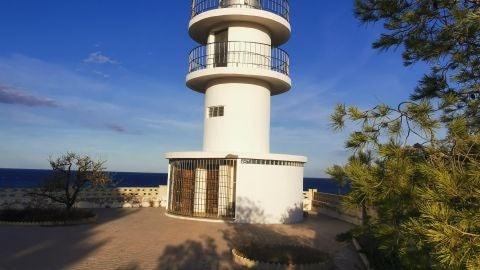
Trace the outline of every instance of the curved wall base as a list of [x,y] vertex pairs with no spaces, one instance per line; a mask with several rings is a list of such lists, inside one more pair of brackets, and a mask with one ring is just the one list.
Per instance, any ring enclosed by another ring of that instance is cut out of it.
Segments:
[[[235,161],[233,185],[234,193],[232,202],[235,210],[233,222],[237,223],[258,224],[280,224],[297,223],[303,221],[303,177],[304,165],[307,161],[307,157],[275,154],[233,153],[205,152],[182,152],[178,153],[169,153],[165,156],[172,162],[177,162],[181,160],[192,160],[201,164],[202,160],[227,160]],[[204,219],[200,218],[167,214],[173,217],[178,218],[212,222],[230,222],[224,219]],[[170,191],[171,180],[169,175],[169,203],[175,201],[170,198]],[[212,174],[208,174],[207,183],[211,179],[218,179]],[[196,191],[183,190],[182,192],[195,192],[193,198],[198,195]],[[192,167],[190,172],[195,172],[195,178],[198,170]],[[189,203],[182,200],[177,201],[188,205]],[[167,209],[175,209],[175,204],[171,208],[167,205]]]
[[166,211],[165,216],[172,218],[174,218],[184,220],[197,221],[202,222],[219,223],[232,223],[235,221],[231,220],[217,219],[203,218],[189,217],[172,214],[171,214],[167,212]]
[[248,163],[240,162],[237,169],[236,200],[236,210],[235,221],[239,223],[260,224],[280,224],[297,223],[303,221],[303,164],[293,162],[286,165],[276,165]]

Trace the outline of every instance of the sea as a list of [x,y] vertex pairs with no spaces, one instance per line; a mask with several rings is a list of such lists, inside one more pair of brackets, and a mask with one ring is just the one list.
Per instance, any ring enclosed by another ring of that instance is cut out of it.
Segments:
[[[44,180],[51,176],[52,170],[28,169],[16,169],[0,168],[0,188],[28,188],[37,187],[42,184]],[[109,172],[112,182],[115,186],[124,187],[150,187],[168,184],[167,183],[167,173],[154,173],[132,172]],[[304,178],[304,190],[312,189],[316,189],[321,192],[334,194],[338,194],[338,187],[330,178]],[[348,185],[347,187],[342,188],[340,193],[345,194],[349,189]]]

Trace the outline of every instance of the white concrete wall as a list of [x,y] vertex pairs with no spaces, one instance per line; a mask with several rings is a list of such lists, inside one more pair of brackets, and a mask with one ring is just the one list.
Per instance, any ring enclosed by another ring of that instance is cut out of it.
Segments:
[[[120,207],[160,207],[158,206],[166,207],[167,197],[167,186],[159,186],[157,187],[127,187],[105,188],[89,188],[82,190],[78,197],[76,207],[81,208],[102,208],[109,207],[113,208]],[[38,203],[38,199],[34,200],[27,194],[38,191],[34,188],[7,188],[5,189],[0,189],[0,208],[23,208],[28,206],[33,207],[39,206]],[[133,194],[135,202],[123,200],[130,194]]]
[[[224,79],[213,82],[207,90],[205,97],[205,113],[203,150],[213,152],[226,152],[230,151],[252,153],[269,153],[270,113],[270,93],[267,83],[246,78],[240,81],[231,79]],[[208,108],[212,106],[224,106],[224,117],[208,118]]]
[[228,29],[228,41],[235,41],[256,42],[261,43],[269,45],[271,44],[271,39],[269,31],[265,28],[257,24],[241,22],[234,23],[230,23]]
[[243,223],[262,223],[275,224],[300,222],[303,218],[303,167],[270,165],[248,164],[243,164],[239,161],[237,171],[236,200],[236,222]]
[[[213,80],[207,89],[205,96],[204,151],[230,151],[260,153],[269,153],[270,100],[270,87],[266,82],[245,78]],[[271,52],[271,41],[269,33],[266,29],[256,24],[237,22],[228,24],[228,41],[241,41],[241,43],[229,43],[228,66],[237,65],[236,62],[245,62],[245,66],[250,67],[255,64],[268,66],[270,61],[268,57]],[[225,106],[225,115],[221,117],[208,118],[208,109],[212,106]],[[209,42],[214,40],[213,33],[221,29],[212,29]],[[267,57],[258,57],[255,53],[263,55]],[[242,42],[256,42],[248,45]],[[238,56],[243,61],[235,61]],[[246,53],[250,50],[252,54]],[[237,54],[236,51],[243,51]],[[253,59],[244,59],[250,57]]]
[[229,53],[228,57],[229,67],[258,67],[264,68],[270,66],[271,62],[270,55],[271,57],[271,39],[267,30],[255,24],[247,23],[235,23],[229,27],[228,38],[229,41],[240,41],[238,42],[231,42],[228,49]]
[[[244,68],[249,68],[256,67],[269,69],[271,62],[271,39],[268,30],[257,24],[237,22],[212,29],[208,37],[207,54],[206,64],[208,68],[213,68],[217,67],[214,63],[216,57],[228,63],[227,67]],[[224,43],[217,44],[218,41],[215,37],[216,33],[227,29],[228,43],[222,44]],[[219,49],[215,49],[218,45]]]

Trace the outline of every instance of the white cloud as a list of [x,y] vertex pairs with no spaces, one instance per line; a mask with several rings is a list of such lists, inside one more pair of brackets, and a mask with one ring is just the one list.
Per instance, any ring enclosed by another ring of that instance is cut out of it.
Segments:
[[[23,89],[35,89],[35,97],[50,97],[63,106],[56,110],[34,107],[0,107],[0,115],[9,115],[9,117],[0,117],[0,130],[9,130],[4,136],[10,143],[7,150],[28,153],[28,146],[21,141],[31,140],[32,133],[41,135],[43,140],[36,138],[31,144],[39,145],[35,149],[43,155],[48,154],[44,143],[61,132],[67,135],[63,139],[55,142],[55,151],[78,149],[94,154],[101,153],[111,162],[112,167],[124,170],[148,170],[145,168],[156,168],[160,171],[166,171],[166,162],[161,154],[174,150],[194,150],[202,147],[203,107],[203,95],[197,95],[186,90],[182,80],[149,77],[123,69],[119,77],[117,72],[110,75],[116,80],[106,80],[99,76],[93,76],[91,69],[79,71],[60,65],[19,55],[11,57],[0,57],[0,84],[17,86]],[[343,163],[348,155],[342,153],[345,134],[336,134],[328,128],[328,118],[340,93],[334,90],[341,79],[332,77],[324,79],[303,75],[306,77],[298,79],[292,92],[272,98],[272,107],[271,148],[273,152],[303,155],[308,156],[310,160],[306,168],[306,176],[324,176],[324,169],[335,163]],[[142,152],[138,159],[131,160],[132,153]],[[114,61],[109,58],[100,61]],[[102,70],[99,66],[94,70]]]
[[[183,121],[179,119],[157,119],[141,118],[140,120],[144,122],[150,127],[156,129],[170,129],[173,127],[177,129],[197,130],[200,131],[202,127],[202,123],[198,121]],[[201,136],[201,133],[198,135]]]
[[48,62],[22,55],[16,54],[6,57],[0,56],[0,82],[4,85],[11,85],[21,89],[34,89],[40,94],[47,96],[54,96],[58,95],[65,96],[76,95],[87,96],[98,93],[102,93],[108,90],[108,86],[102,81],[94,79],[60,65],[54,63]]
[[110,77],[109,75],[97,70],[93,70],[92,72],[97,75],[104,78],[108,79]]
[[58,107],[57,102],[52,99],[48,98],[35,96],[27,92],[11,87],[4,86],[0,84],[0,103],[15,105],[20,105],[34,107],[44,106],[47,107]]
[[[136,120],[139,118],[164,119],[161,114],[168,113],[177,115],[179,119],[186,119],[184,114],[191,115],[190,110],[181,110],[182,107],[192,108],[188,100],[175,98],[172,93],[183,93],[170,86],[168,82],[142,76],[126,71],[121,80],[109,81],[103,80],[98,76],[91,76],[91,72],[74,71],[64,66],[21,55],[13,55],[9,57],[0,57],[0,103],[17,104],[25,106],[8,106],[0,107],[0,113],[6,110],[14,116],[7,119],[0,119],[2,123],[11,126],[19,126],[25,123],[25,115],[21,113],[27,111],[33,115],[42,116],[43,120],[31,123],[30,127],[77,128],[89,130],[98,130],[105,129],[119,133],[140,134],[159,132],[159,127],[169,125],[169,129],[174,130],[188,128],[191,124],[172,121],[157,122],[156,125]],[[60,110],[47,110],[40,107],[60,107]],[[35,89],[35,94],[19,89]]]
[[87,63],[100,64],[118,64],[118,62],[106,56],[99,51],[98,51],[90,54],[83,62]]

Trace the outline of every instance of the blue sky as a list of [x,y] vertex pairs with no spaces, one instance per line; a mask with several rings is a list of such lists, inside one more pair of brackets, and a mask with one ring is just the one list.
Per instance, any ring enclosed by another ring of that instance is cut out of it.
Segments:
[[[48,156],[74,151],[107,161],[108,170],[116,171],[165,172],[168,165],[163,153],[171,151],[193,151],[202,149],[203,123],[203,95],[190,90],[185,85],[188,52],[197,45],[189,38],[187,31],[190,9],[190,0],[161,1],[157,0],[88,0],[76,1],[54,0],[1,0],[0,8],[0,168],[48,168]],[[380,102],[395,104],[407,98],[425,69],[421,66],[403,67],[399,51],[379,52],[371,49],[371,44],[381,32],[381,25],[361,25],[353,16],[353,1],[307,1],[291,0],[291,20],[293,33],[290,41],[281,47],[290,54],[293,86],[290,92],[272,98],[271,152],[306,155],[310,158],[305,173],[311,177],[322,177],[326,167],[338,163],[344,163],[349,154],[343,148],[346,133],[336,133],[329,128],[329,115],[336,103],[354,104],[367,108]]]

